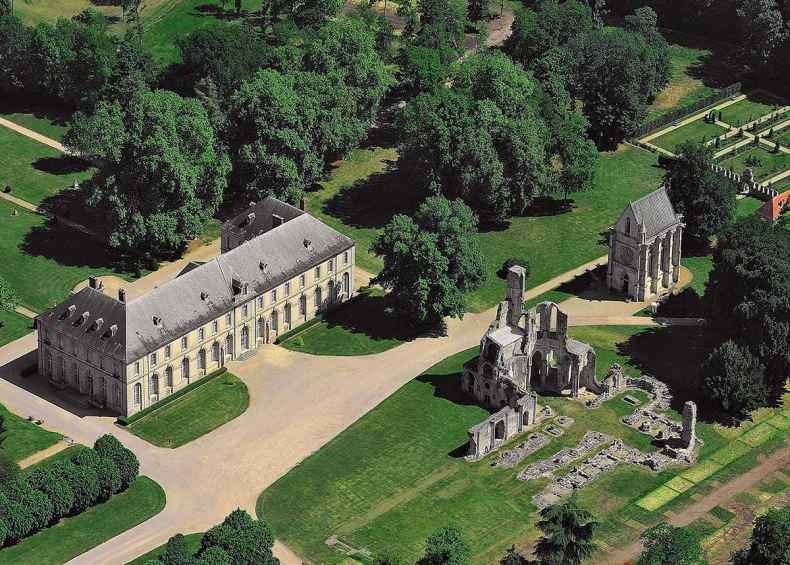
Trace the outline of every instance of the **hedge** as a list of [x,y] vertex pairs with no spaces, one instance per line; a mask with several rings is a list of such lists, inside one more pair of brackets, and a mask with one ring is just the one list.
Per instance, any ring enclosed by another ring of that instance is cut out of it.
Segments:
[[275,344],[281,344],[298,335],[304,332],[323,321],[323,316],[320,314],[310,320],[278,336],[275,340]]
[[37,468],[26,477],[10,481],[0,486],[0,547],[16,542],[58,522],[63,517],[78,514],[122,491],[132,483],[139,473],[139,463],[135,455],[112,436],[106,435],[98,439],[93,450],[85,449],[70,459]]
[[187,393],[205,384],[211,380],[227,372],[227,368],[222,367],[214,371],[161,400],[149,407],[136,413],[131,416],[120,416],[116,419],[116,423],[122,426],[126,426],[159,409]]

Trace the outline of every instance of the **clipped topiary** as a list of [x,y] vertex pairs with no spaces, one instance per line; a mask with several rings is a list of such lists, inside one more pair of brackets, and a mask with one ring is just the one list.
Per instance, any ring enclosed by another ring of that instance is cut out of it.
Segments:
[[7,528],[7,540],[13,543],[23,538],[33,531],[34,524],[34,518],[30,510],[20,503],[7,497],[4,493],[0,493],[0,518],[5,524]]
[[139,462],[135,454],[130,450],[126,448],[123,448],[113,459],[119,469],[121,478],[121,490],[127,489],[135,480],[139,473]]
[[121,453],[124,448],[123,444],[114,436],[110,434],[105,434],[97,439],[94,444],[94,450],[101,456],[107,456],[113,458],[118,454]]
[[99,457],[94,468],[97,474],[100,492],[99,500],[107,500],[114,494],[120,491],[122,487],[122,479],[120,470],[114,460],[109,457]]
[[53,505],[48,495],[44,492],[37,490],[31,490],[30,494],[23,503],[30,511],[33,517],[34,525],[33,530],[37,531],[47,526],[51,523],[53,516]]
[[82,465],[76,465],[68,461],[63,467],[64,472],[67,483],[74,493],[74,503],[72,507],[72,513],[77,514],[82,512],[94,504],[98,499],[100,495],[99,483],[96,471],[93,467]]
[[80,466],[93,467],[95,468],[98,464],[101,456],[94,450],[88,449],[84,449],[79,451],[76,455],[71,458],[71,461],[76,465]]
[[0,489],[6,483],[14,481],[18,479],[20,475],[20,469],[18,465],[7,453],[0,451]]
[[8,537],[8,531],[9,533],[8,527],[3,519],[0,519],[0,548],[3,546]]

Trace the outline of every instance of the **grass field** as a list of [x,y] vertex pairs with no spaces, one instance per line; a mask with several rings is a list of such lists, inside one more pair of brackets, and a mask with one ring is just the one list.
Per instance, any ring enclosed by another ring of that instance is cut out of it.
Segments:
[[751,94],[745,99],[723,109],[721,121],[730,125],[736,127],[757,119],[764,115],[769,113],[778,107],[776,100],[759,94]]
[[726,133],[726,129],[715,124],[708,124],[704,119],[700,119],[691,123],[681,127],[650,141],[652,144],[672,152],[675,152],[678,146],[687,141],[700,141],[712,139],[722,134]]
[[751,215],[764,204],[762,201],[756,198],[750,197],[745,197],[736,201],[736,211],[735,213],[738,218]]
[[753,147],[731,158],[721,160],[719,164],[741,175],[749,166],[746,161],[751,157],[758,159],[760,164],[756,166],[751,166],[756,180],[763,181],[782,172],[790,167],[790,155],[782,153],[773,153],[762,147]]
[[56,150],[8,129],[0,126],[0,187],[11,186],[12,195],[37,205],[49,197],[72,185],[75,180],[81,182],[91,177],[92,171],[83,161],[67,156]]
[[701,298],[705,294],[705,286],[708,281],[711,272],[713,268],[713,262],[711,254],[706,256],[697,256],[683,257],[681,261],[682,265],[689,269],[692,274],[692,280],[690,287],[694,289]]
[[0,563],[19,565],[35,565],[64,563],[159,513],[164,508],[166,501],[165,492],[157,483],[145,476],[137,478],[128,490],[114,496],[108,501],[93,507],[78,515],[64,519],[58,524],[41,531],[13,546],[0,550]]
[[177,448],[208,433],[242,414],[249,406],[249,395],[246,385],[232,373],[226,373],[196,388],[170,403],[154,411],[129,425],[127,429],[136,435],[157,446],[171,448]]
[[22,460],[37,452],[56,444],[63,437],[59,434],[45,429],[28,421],[20,415],[14,414],[0,404],[0,412],[5,418],[4,422],[7,429],[4,440],[0,449],[16,461]]
[[0,103],[0,117],[15,123],[57,141],[62,140],[68,128],[65,124],[66,116],[62,116],[55,120],[43,113],[32,111],[20,111],[4,112],[4,104]]
[[70,18],[89,8],[97,10],[110,17],[121,17],[121,6],[103,6],[88,0],[15,0],[14,5],[15,13],[21,20],[29,25],[34,25],[40,22],[54,23],[59,18]]
[[[555,398],[540,398],[556,410],[577,419],[567,433],[511,470],[490,467],[487,462],[469,463],[462,459],[466,445],[466,429],[484,418],[488,412],[464,400],[458,388],[461,366],[476,353],[476,348],[450,357],[409,383],[265,491],[258,500],[258,514],[269,520],[283,541],[305,557],[320,563],[341,563],[345,556],[324,545],[331,534],[353,547],[378,552],[391,549],[410,562],[420,554],[425,537],[436,527],[452,522],[462,528],[471,543],[474,563],[495,563],[511,543],[526,548],[536,535],[531,497],[545,487],[547,480],[524,482],[515,480],[515,474],[531,461],[541,459],[567,445],[574,445],[588,428],[612,433],[642,450],[653,450],[648,437],[622,425],[619,418],[635,409],[617,397],[598,410],[588,410],[576,402]],[[610,362],[621,362],[629,373],[648,372],[664,377],[683,400],[685,391],[697,388],[693,376],[705,351],[698,344],[697,328],[647,330],[637,327],[572,327],[573,336],[593,344],[598,355],[599,374],[604,374]],[[617,524],[602,532],[602,540],[613,543],[634,541],[640,531],[622,526],[623,512],[638,513],[632,503],[676,476],[678,470],[655,474],[628,465],[602,477],[579,493],[581,503],[602,518],[615,512]],[[697,431],[705,442],[704,457],[728,443],[715,425],[699,421]],[[660,351],[682,351],[669,362]]]
[[15,312],[0,310],[0,346],[4,345],[21,337],[32,331],[32,320]]
[[[82,233],[62,225],[51,225],[46,218],[0,199],[0,257],[4,258],[0,266],[0,274],[16,291],[23,305],[40,312],[66,298],[73,287],[91,275],[115,274],[131,280],[130,276],[122,271],[112,269],[119,260],[105,245]],[[17,217],[12,215],[14,208],[18,213]]]

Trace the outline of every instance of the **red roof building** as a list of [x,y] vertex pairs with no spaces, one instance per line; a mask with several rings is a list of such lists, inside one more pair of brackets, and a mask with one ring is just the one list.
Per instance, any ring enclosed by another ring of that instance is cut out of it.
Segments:
[[772,221],[778,220],[783,210],[790,207],[790,190],[789,190],[774,197],[768,201],[755,212],[765,219]]

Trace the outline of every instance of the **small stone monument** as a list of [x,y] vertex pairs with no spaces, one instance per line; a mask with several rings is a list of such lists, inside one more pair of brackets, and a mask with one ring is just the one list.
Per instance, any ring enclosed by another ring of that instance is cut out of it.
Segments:
[[744,182],[749,183],[753,182],[754,180],[754,174],[753,170],[751,167],[747,168],[746,168],[744,172],[743,177]]
[[696,440],[695,430],[697,415],[697,409],[696,404],[692,401],[687,401],[684,405],[682,420],[682,426],[681,439],[683,448],[690,451],[694,449]]

